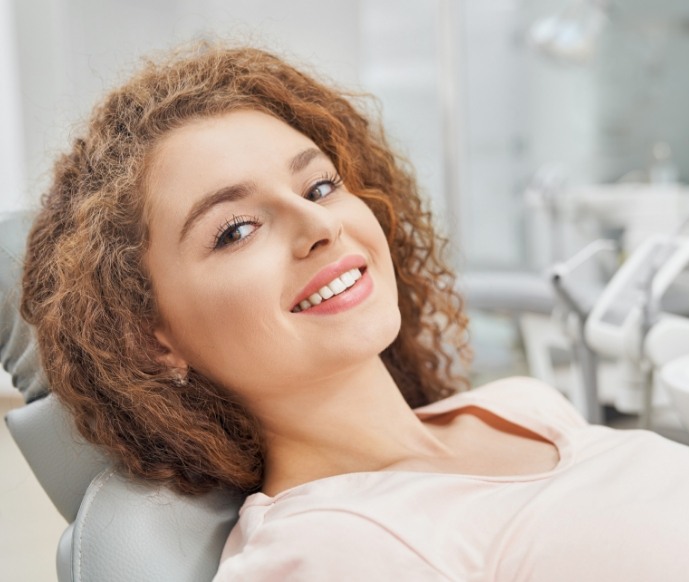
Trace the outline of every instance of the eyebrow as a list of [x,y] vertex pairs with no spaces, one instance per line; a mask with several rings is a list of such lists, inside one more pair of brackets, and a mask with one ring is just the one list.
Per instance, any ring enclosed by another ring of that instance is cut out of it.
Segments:
[[179,241],[182,242],[193,225],[205,214],[216,205],[221,203],[228,202],[237,201],[247,197],[256,189],[254,183],[240,183],[231,186],[225,187],[204,196],[194,205],[188,214],[180,233]]
[[290,173],[294,174],[306,168],[311,161],[318,157],[328,158],[319,148],[307,148],[293,157],[288,166]]
[[[252,194],[256,189],[255,184],[251,182],[245,182],[221,188],[205,195],[193,205],[187,216],[180,232],[180,244],[184,239],[189,231],[196,222],[213,207],[221,203],[237,201],[245,198]],[[306,168],[315,158],[320,157],[328,159],[326,155],[318,148],[312,147],[302,151],[297,154],[289,161],[288,168],[290,173],[294,174]]]

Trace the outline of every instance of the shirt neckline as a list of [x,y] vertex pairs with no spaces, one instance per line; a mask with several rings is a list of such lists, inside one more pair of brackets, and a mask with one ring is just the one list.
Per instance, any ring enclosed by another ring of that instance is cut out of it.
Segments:
[[574,457],[573,448],[570,437],[556,425],[547,423],[532,415],[519,412],[484,397],[475,390],[456,394],[442,400],[414,409],[415,414],[423,420],[472,406],[481,408],[512,423],[537,434],[555,446],[558,454],[558,462],[549,470],[535,473],[512,475],[487,475],[433,471],[401,470],[397,469],[374,471],[358,471],[333,475],[316,479],[288,488],[273,496],[260,492],[249,495],[241,507],[270,505],[285,497],[306,494],[313,488],[327,483],[329,484],[367,477],[388,478],[392,475],[421,475],[454,479],[460,481],[493,483],[497,484],[520,483],[545,480],[562,471],[571,465]]

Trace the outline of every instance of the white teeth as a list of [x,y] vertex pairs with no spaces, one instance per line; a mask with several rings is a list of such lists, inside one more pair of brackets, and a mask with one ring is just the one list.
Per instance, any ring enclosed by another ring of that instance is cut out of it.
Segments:
[[318,293],[326,300],[334,296],[334,292],[327,286],[325,286],[320,289],[319,289]]
[[327,285],[333,292],[334,294],[338,294],[344,291],[347,287],[342,280],[338,277],[331,282]]
[[301,301],[293,310],[294,313],[306,310],[313,306],[318,305],[324,301],[331,298],[336,295],[340,294],[348,288],[353,286],[362,276],[361,271],[357,268],[344,273],[310,296],[306,299]]
[[351,287],[355,282],[355,280],[349,271],[340,276],[341,281],[342,281],[347,288]]

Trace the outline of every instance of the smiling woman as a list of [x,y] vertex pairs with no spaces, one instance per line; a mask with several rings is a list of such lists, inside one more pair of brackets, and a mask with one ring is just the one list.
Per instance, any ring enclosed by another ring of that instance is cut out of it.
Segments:
[[[340,391],[334,380],[345,370],[353,381],[352,365],[383,352],[396,338],[400,325],[395,274],[385,234],[366,202],[348,191],[331,160],[307,137],[270,114],[244,109],[187,124],[163,137],[154,152],[148,182],[149,245],[144,259],[154,287],[159,321],[153,333],[166,351],[161,357],[169,367],[186,375],[190,368],[220,386],[230,387],[260,420],[265,432],[274,420],[276,409],[290,410],[303,398],[314,403],[327,400],[323,395]],[[356,282],[349,272],[354,269],[360,274]],[[257,367],[255,362],[271,362],[270,366]],[[271,480],[272,466],[267,467],[266,479]],[[351,396],[357,390],[350,387],[345,391]]]
[[466,322],[454,283],[411,174],[387,146],[382,130],[354,108],[355,98],[319,83],[276,57],[257,50],[203,46],[165,62],[151,64],[100,104],[82,138],[57,162],[53,184],[30,235],[24,277],[23,314],[35,327],[51,388],[72,412],[83,435],[108,450],[128,474],[193,494],[217,487],[234,487],[247,495],[223,554],[215,581],[413,580],[578,581],[585,580],[684,581],[689,564],[684,541],[689,538],[689,449],[642,431],[624,433],[588,425],[559,393],[530,379],[512,378],[463,394],[466,380],[452,375],[452,363],[467,361]]
[[[453,275],[439,257],[444,242],[436,238],[405,163],[390,152],[381,129],[359,113],[344,93],[317,82],[270,54],[254,49],[205,45],[173,54],[166,62],[149,62],[128,83],[111,93],[97,108],[84,134],[56,164],[53,184],[30,237],[24,281],[23,314],[34,323],[52,388],[71,410],[83,435],[110,450],[130,474],[167,483],[183,492],[198,493],[221,485],[249,492],[257,490],[281,473],[270,459],[281,444],[270,445],[270,423],[279,413],[319,411],[325,423],[323,397],[370,398],[377,390],[355,396],[354,390],[327,389],[345,375],[359,389],[377,384],[379,372],[414,407],[448,395],[466,383],[450,373],[452,363],[467,357],[463,304],[454,291]],[[355,378],[353,364],[365,353],[383,366],[370,377]],[[362,277],[350,288],[345,272],[358,269]]]

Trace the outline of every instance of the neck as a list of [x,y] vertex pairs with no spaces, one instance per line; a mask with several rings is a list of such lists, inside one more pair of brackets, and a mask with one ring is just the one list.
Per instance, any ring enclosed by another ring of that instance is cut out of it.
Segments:
[[381,470],[397,462],[413,456],[442,455],[448,453],[444,446],[418,418],[407,404],[380,358],[376,357],[362,364],[295,390],[285,389],[282,397],[271,397],[270,401],[252,403],[266,434],[267,450],[264,492],[271,495],[290,487],[316,479],[344,473]]

